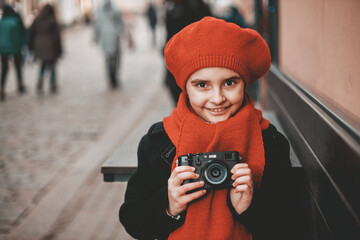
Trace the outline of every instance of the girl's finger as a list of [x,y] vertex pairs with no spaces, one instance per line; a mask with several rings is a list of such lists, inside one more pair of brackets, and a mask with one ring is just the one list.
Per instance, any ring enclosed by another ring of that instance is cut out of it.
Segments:
[[193,190],[204,186],[204,181],[198,181],[196,182],[188,183],[181,186],[180,188],[180,192],[183,194],[188,194],[186,193]]
[[188,203],[202,196],[206,193],[206,190],[204,189],[197,191],[193,193],[187,194],[183,197],[183,200],[187,203]]
[[234,180],[242,176],[251,176],[251,169],[249,168],[240,168],[235,171],[233,172],[232,173],[231,179]]
[[199,178],[199,175],[193,172],[182,172],[180,173],[174,177],[173,181],[173,185],[174,183],[175,185],[180,186],[182,184],[184,180],[191,179],[195,179]]
[[250,176],[243,176],[238,178],[233,182],[232,186],[233,184],[233,187],[235,187],[239,185],[246,184],[250,186],[252,186],[252,180]]
[[195,168],[190,166],[179,166],[177,167],[172,171],[171,176],[175,177],[177,175],[183,172],[194,172],[195,170]]
[[237,163],[239,164],[235,164],[231,170],[231,174],[232,173],[239,169],[244,168],[248,168],[248,164],[246,163]]

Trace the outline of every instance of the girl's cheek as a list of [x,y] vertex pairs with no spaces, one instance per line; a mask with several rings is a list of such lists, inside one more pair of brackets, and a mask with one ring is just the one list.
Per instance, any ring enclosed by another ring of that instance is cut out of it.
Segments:
[[192,105],[198,106],[199,107],[204,105],[206,101],[206,98],[200,94],[199,95],[193,98],[192,101]]

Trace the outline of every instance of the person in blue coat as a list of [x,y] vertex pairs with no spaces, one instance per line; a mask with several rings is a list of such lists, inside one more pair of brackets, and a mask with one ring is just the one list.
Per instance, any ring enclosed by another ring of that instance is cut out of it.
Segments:
[[16,71],[17,78],[18,84],[18,93],[25,93],[25,88],[23,83],[22,74],[22,62],[21,51],[23,44],[23,38],[25,31],[25,29],[21,18],[10,5],[5,4],[3,8],[3,15],[0,21],[0,44],[1,66],[1,73],[0,96],[0,100],[5,102],[5,93],[6,77],[8,72],[9,66],[8,62],[11,57],[13,58]]

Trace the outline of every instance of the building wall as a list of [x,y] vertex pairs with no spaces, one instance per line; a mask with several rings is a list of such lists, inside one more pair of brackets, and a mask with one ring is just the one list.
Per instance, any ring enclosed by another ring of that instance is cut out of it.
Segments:
[[360,1],[356,0],[304,0],[300,1],[286,0],[279,0],[279,64],[281,69],[288,75],[304,87],[314,93],[319,95],[360,124],[360,69],[359,65],[360,61],[360,29],[359,25],[360,21]]

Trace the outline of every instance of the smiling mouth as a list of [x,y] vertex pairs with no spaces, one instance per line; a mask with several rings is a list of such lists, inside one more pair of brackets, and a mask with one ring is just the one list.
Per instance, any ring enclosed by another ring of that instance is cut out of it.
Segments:
[[208,108],[209,111],[213,113],[220,113],[224,111],[230,107],[229,105],[228,107],[218,108]]

